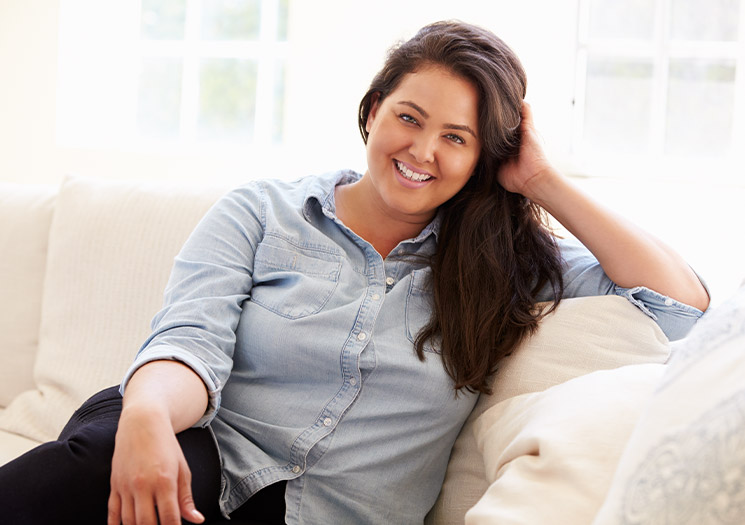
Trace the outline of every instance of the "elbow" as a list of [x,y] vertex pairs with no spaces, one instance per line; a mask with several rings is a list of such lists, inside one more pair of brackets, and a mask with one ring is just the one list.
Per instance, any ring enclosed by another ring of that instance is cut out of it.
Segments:
[[710,298],[708,293],[706,289],[702,286],[700,286],[701,289],[694,302],[690,304],[704,313],[708,309],[710,302]]

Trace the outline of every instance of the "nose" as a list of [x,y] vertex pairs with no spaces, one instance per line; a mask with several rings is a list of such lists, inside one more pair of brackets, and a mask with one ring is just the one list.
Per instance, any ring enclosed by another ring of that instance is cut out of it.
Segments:
[[437,141],[437,135],[426,133],[421,133],[413,140],[408,152],[415,158],[417,162],[424,163],[430,163],[434,161]]

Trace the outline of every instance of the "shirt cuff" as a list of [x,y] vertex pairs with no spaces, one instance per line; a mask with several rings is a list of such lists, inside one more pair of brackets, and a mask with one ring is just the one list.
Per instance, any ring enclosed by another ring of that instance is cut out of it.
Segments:
[[208,406],[203,416],[192,427],[205,427],[211,422],[220,406],[221,386],[219,379],[212,373],[208,367],[192,354],[171,346],[163,345],[156,345],[140,353],[127,371],[120,385],[120,393],[123,395],[129,380],[138,369],[147,363],[160,360],[170,360],[182,363],[192,369],[203,380],[208,392]]
[[630,288],[615,287],[615,294],[626,298],[652,319],[656,321],[670,341],[683,338],[703,314],[701,310],[642,286]]

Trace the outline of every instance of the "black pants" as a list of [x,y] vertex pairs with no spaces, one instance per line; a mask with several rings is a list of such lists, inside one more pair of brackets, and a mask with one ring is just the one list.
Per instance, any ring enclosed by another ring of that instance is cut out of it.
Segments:
[[[61,523],[101,525],[106,523],[114,440],[122,407],[122,398],[115,386],[93,396],[75,412],[57,440],[39,446],[0,468],[0,522],[16,525],[41,525]],[[274,484],[257,493],[231,515],[231,521],[223,521],[218,506],[220,479],[219,457],[210,432],[206,429],[192,428],[178,434],[177,437],[192,473],[192,489],[196,507],[206,518],[207,523],[267,525],[284,524],[285,505],[284,500],[285,482]]]

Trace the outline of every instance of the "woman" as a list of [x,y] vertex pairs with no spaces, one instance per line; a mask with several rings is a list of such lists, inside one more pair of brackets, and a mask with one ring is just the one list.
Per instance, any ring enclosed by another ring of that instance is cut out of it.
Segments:
[[[166,291],[165,306],[153,320],[153,331],[122,383],[123,409],[117,391],[98,393],[77,412],[57,443],[45,444],[1,469],[2,515],[40,524],[50,516],[61,522],[100,523],[108,513],[108,524],[203,522],[229,515],[263,523],[420,523],[439,493],[451,447],[479,392],[487,392],[496,363],[538,325],[535,302],[571,296],[612,293],[626,296],[655,318],[670,337],[681,336],[708,305],[708,295],[693,272],[673,251],[588,199],[549,165],[535,136],[530,108],[524,102],[526,79],[518,59],[502,41],[486,30],[460,23],[435,23],[392,51],[360,104],[359,123],[369,158],[367,173],[341,172],[294,182],[259,181],[230,192],[206,215],[178,256]],[[541,222],[541,207],[552,214],[587,247],[555,239]],[[23,481],[26,472],[41,472],[46,467],[32,482]]]

